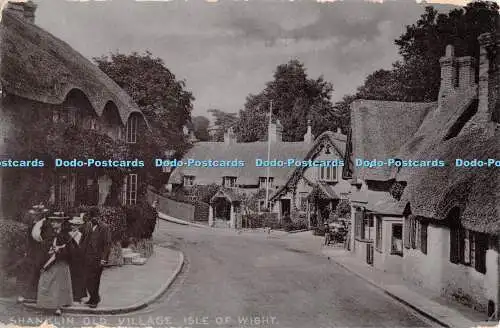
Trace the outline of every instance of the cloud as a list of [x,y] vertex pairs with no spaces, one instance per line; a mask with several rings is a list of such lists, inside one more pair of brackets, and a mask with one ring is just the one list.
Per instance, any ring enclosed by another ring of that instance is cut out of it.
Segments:
[[150,50],[154,55],[162,58],[168,67],[179,79],[183,79],[196,98],[195,104],[195,115],[204,114],[211,107],[234,112],[243,107],[247,94],[259,92],[272,77],[276,67],[294,57],[303,61],[311,77],[322,75],[335,85],[335,99],[340,99],[344,93],[352,92],[362,83],[367,75],[377,69],[390,67],[391,62],[397,59],[397,50],[392,41],[404,31],[405,25],[414,23],[424,8],[416,4],[318,3],[313,1],[285,2],[254,1],[240,2],[233,1],[210,3],[204,1],[138,2],[131,0],[99,2],[92,1],[79,3],[56,0],[45,0],[39,3],[36,20],[38,24],[70,44],[89,58],[115,51],[126,52]]

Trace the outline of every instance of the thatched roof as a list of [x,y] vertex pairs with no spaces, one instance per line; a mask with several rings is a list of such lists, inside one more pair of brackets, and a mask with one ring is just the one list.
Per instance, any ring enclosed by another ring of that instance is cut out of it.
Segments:
[[445,219],[449,211],[454,207],[462,208],[462,224],[468,229],[475,231],[494,234],[500,234],[500,214],[499,210],[500,182],[499,167],[486,167],[464,168],[455,166],[455,158],[468,160],[479,159],[500,159],[500,136],[498,132],[492,137],[487,137],[480,130],[455,137],[442,143],[434,149],[429,152],[428,156],[445,160],[449,165],[443,168],[429,168],[413,169],[402,197],[402,201],[410,204],[412,214],[419,216],[441,220]]
[[[368,160],[376,159],[385,161],[389,158],[396,158],[402,145],[411,139],[420,126],[427,114],[438,106],[436,103],[416,103],[366,100],[356,100],[351,106],[352,136],[353,157]],[[385,181],[390,179],[392,169],[388,167],[367,168],[363,167],[354,167],[356,177],[363,180]]]
[[[223,176],[232,176],[237,177],[236,185],[257,185],[259,182],[259,177],[267,177],[267,168],[263,167],[257,167],[255,161],[259,159],[267,160],[267,142],[236,143],[226,144],[223,142],[197,142],[191,148],[183,158],[183,162],[189,159],[204,160],[231,161],[237,159],[245,162],[245,167],[189,167],[185,166],[174,169],[168,183],[182,183],[182,176],[195,176],[195,183],[204,184],[221,184]],[[303,159],[312,145],[305,142],[273,142],[271,145],[271,160],[278,159],[286,161],[288,159]],[[292,167],[271,167],[269,170],[275,186],[284,184],[288,175],[294,168]]]
[[71,90],[78,89],[86,95],[99,117],[103,113],[105,105],[109,102],[113,102],[118,108],[122,123],[126,123],[129,116],[133,113],[142,113],[127,93],[122,89],[95,65],[67,44],[44,30],[18,15],[14,10],[7,7],[2,13],[1,29],[2,37],[2,45],[1,54],[2,86],[6,92],[35,101],[52,104],[61,104]]
[[[430,156],[430,151],[440,144],[451,129],[460,117],[473,103],[477,98],[477,86],[473,86],[465,90],[458,90],[447,97],[440,107],[434,108],[427,116],[411,139],[402,146],[396,158],[404,159],[423,160],[431,160],[436,158]],[[413,172],[413,168],[402,168],[396,177],[400,181],[406,181]]]

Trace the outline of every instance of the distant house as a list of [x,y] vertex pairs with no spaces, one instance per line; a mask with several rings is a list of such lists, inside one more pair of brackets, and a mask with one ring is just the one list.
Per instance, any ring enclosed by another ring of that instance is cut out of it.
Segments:
[[[318,225],[321,221],[325,221],[331,212],[335,210],[337,205],[341,199],[348,199],[351,187],[345,173],[349,167],[349,163],[344,163],[346,150],[347,135],[342,134],[339,129],[336,133],[329,131],[325,132],[318,136],[303,159],[305,161],[316,161],[317,165],[331,161],[331,165],[312,167],[305,166],[296,168],[291,173],[285,184],[274,193],[270,199],[273,205],[273,211],[279,213],[280,220],[287,213],[293,218],[298,214],[306,217],[310,227]],[[311,213],[315,213],[318,218],[318,222],[311,222]]]
[[[238,189],[238,192],[249,194],[266,188],[267,176],[267,167],[256,167],[256,159],[267,160],[268,142],[264,141],[245,143],[237,142],[235,133],[230,129],[225,133],[223,142],[196,142],[182,159],[185,165],[177,167],[173,170],[169,180],[173,190],[180,187],[189,187],[196,184],[201,185],[215,184],[229,188]],[[270,130],[271,146],[271,160],[276,159],[282,160],[293,159],[302,159],[309,150],[313,140],[294,142],[282,142],[282,128],[279,121],[272,124]],[[286,183],[288,174],[292,171],[294,167],[270,167],[269,172],[269,188],[274,191]],[[189,159],[199,161],[218,161],[210,167],[201,165],[200,166],[188,165]],[[221,166],[220,161],[242,161],[243,166]]]
[[[139,108],[126,93],[95,65],[65,43],[34,24],[36,6],[33,2],[14,3],[9,2],[2,12],[1,31],[2,35],[1,46],[2,119],[1,123],[2,137],[0,148],[3,159],[11,158],[12,151],[16,150],[16,140],[13,140],[14,133],[20,126],[19,119],[25,128],[37,122],[47,122],[47,130],[56,129],[60,131],[78,131],[90,145],[101,136],[106,136],[129,147],[140,143],[147,124]],[[117,176],[107,173],[97,174],[95,169],[69,168],[54,168],[53,163],[47,163],[44,168],[25,169],[5,168],[0,171],[2,206],[3,212],[14,213],[19,206],[26,208],[33,204],[21,204],[35,197],[65,209],[83,204],[93,205],[102,204],[110,195],[123,204],[135,204],[138,200],[138,187],[141,183],[141,174],[139,170],[133,169],[125,170],[117,181]],[[47,188],[41,195],[36,194],[40,186]],[[65,139],[67,143],[68,150],[73,146],[71,139]],[[97,148],[107,146],[94,144]]]
[[491,316],[497,313],[500,299],[499,270],[500,196],[500,174],[494,162],[491,166],[461,167],[456,165],[457,160],[499,160],[500,146],[498,41],[488,33],[480,37],[481,51],[479,66],[479,83],[476,84],[476,66],[472,57],[455,58],[453,47],[447,46],[446,54],[441,60],[441,84],[438,102],[428,104],[359,101],[352,106],[353,134],[353,157],[377,158],[385,161],[387,157],[407,161],[444,161],[445,166],[429,167],[396,167],[377,169],[355,167],[354,173],[356,189],[352,198],[359,196],[359,201],[353,210],[354,240],[353,251],[370,264],[387,271],[398,272],[408,281],[441,295],[445,295],[470,306]]

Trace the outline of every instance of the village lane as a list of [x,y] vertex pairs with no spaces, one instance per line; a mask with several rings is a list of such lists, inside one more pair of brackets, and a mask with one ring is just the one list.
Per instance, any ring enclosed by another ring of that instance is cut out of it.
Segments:
[[[170,290],[157,302],[135,313],[103,316],[75,315],[52,318],[57,327],[93,326],[97,324],[126,327],[150,326],[165,327],[288,327],[292,328],[365,327],[432,327],[432,323],[394,300],[326,258],[310,252],[293,248],[288,241],[277,238],[270,238],[263,233],[246,233],[239,235],[233,231],[214,230],[190,227],[161,221],[154,237],[158,247],[174,247],[184,251],[186,261],[184,269]],[[7,317],[31,317],[41,315],[15,307],[11,308]],[[131,280],[130,288],[138,288]],[[5,319],[12,324],[16,321]]]
[[162,222],[156,237],[158,240],[171,241],[185,253],[188,263],[185,271],[173,289],[165,297],[163,301],[142,312],[143,318],[168,315],[176,325],[185,324],[194,318],[201,327],[208,321],[208,327],[257,327],[354,327],[429,327],[431,323],[327,259],[314,254],[291,248],[288,243],[277,238],[272,239],[261,233],[239,235],[234,232],[202,229]]

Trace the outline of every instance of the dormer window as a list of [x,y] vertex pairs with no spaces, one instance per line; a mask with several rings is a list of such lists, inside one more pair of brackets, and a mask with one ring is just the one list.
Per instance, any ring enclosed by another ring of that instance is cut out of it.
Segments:
[[126,128],[126,134],[127,132],[126,138],[126,142],[129,143],[135,143],[137,142],[138,124],[138,117],[135,115],[129,117]]
[[236,182],[237,178],[233,176],[225,176],[227,177],[223,177],[222,185],[225,187],[227,187],[231,188],[236,187]]
[[337,168],[335,167],[319,167],[319,181],[332,182],[336,182],[337,180]]
[[193,176],[188,176],[188,175],[183,177],[183,182],[184,186],[193,186],[194,184],[195,177]]
[[[262,189],[266,189],[266,185],[267,179],[266,177],[259,177],[259,188]],[[269,188],[272,188],[274,179],[273,177],[269,177]]]

